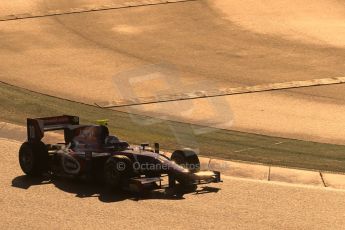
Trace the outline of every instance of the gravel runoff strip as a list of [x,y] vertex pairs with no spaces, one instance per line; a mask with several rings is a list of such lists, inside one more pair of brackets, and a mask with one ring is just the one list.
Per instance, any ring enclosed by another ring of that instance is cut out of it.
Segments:
[[[219,171],[226,176],[269,181],[308,185],[339,189],[345,189],[345,174],[341,174],[307,170],[287,168],[282,167],[258,164],[246,162],[230,161],[218,159],[214,159],[202,156],[201,155],[200,160],[202,169]],[[23,142],[26,140],[26,127],[3,122],[0,122],[0,139],[8,139]],[[46,136],[48,141],[54,141],[57,137],[61,138],[61,134],[49,133]],[[170,152],[165,154],[169,156]]]
[[134,7],[139,7],[157,5],[176,3],[190,2],[199,0],[135,0],[137,1],[132,1],[120,3],[116,3],[96,6],[88,6],[76,8],[67,9],[63,10],[52,10],[44,12],[33,12],[18,14],[0,16],[0,21],[22,20],[23,19],[36,18],[63,15],[81,13],[100,11],[120,9]]

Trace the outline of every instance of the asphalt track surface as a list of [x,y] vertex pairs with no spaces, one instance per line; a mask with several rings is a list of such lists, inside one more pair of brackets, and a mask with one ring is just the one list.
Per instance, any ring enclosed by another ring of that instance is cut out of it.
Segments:
[[164,229],[168,228],[181,229],[330,229],[343,229],[345,208],[343,204],[345,197],[345,190],[338,190],[308,186],[240,179],[229,177],[224,177],[224,183],[199,188],[204,192],[186,194],[181,197],[169,198],[161,192],[150,193],[139,197],[123,193],[118,194],[105,191],[101,186],[59,178],[43,181],[30,179],[23,175],[18,165],[17,152],[21,143],[5,139],[0,139],[0,184],[0,210],[1,218],[0,223],[2,229],[105,229]]
[[[90,103],[103,103],[123,98],[153,96],[175,93],[187,93],[200,90],[209,91],[227,88],[338,77],[345,77],[343,36],[344,8],[335,1],[308,2],[309,9],[294,1],[288,5],[283,1],[213,1],[198,0],[189,2],[135,7],[6,21],[0,22],[1,49],[0,56],[0,80],[37,91],[74,100]],[[344,144],[344,85],[338,85],[231,96],[219,99],[206,99],[131,107],[127,111],[147,114],[169,119],[192,122],[217,127],[301,139]],[[28,13],[69,12],[83,8],[103,8],[108,5],[129,2],[124,0],[118,1],[105,0],[51,1],[35,0],[27,1],[18,0],[1,3],[0,16],[20,14],[22,18]],[[252,17],[260,19],[251,24]],[[158,68],[162,65],[167,69]]]

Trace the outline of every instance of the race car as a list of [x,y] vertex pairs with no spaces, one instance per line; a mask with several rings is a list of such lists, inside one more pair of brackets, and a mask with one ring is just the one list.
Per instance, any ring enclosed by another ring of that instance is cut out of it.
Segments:
[[[173,188],[178,184],[186,187],[200,184],[221,182],[220,172],[216,171],[201,171],[199,158],[195,152],[190,149],[175,150],[169,158],[159,150],[159,144],[155,143],[153,148],[149,147],[149,144],[142,144],[139,146],[131,145],[110,134],[105,120],[96,125],[79,125],[79,117],[75,116],[64,115],[62,116],[27,119],[27,141],[21,145],[19,152],[19,160],[20,166],[24,173],[31,176],[40,176],[44,174],[61,175],[86,178],[91,177],[103,182],[111,189],[117,189],[134,188],[139,191],[148,188],[162,188],[162,178],[166,176],[169,180],[165,188]],[[64,143],[46,144],[42,142],[45,132],[62,130],[64,134]]]

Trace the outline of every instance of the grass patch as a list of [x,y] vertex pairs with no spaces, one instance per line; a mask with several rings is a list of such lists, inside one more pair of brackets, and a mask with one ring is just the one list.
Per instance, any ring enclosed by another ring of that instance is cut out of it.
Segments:
[[345,146],[302,141],[233,131],[223,130],[184,123],[162,120],[154,118],[99,108],[91,106],[43,95],[16,87],[0,83],[0,120],[17,124],[24,125],[27,117],[36,117],[53,116],[65,114],[80,116],[82,123],[94,123],[95,120],[106,118],[110,120],[109,128],[111,132],[133,144],[138,144],[144,142],[160,142],[163,149],[172,150],[184,147],[198,148],[201,155],[232,160],[239,160],[291,167],[331,171],[345,172]]

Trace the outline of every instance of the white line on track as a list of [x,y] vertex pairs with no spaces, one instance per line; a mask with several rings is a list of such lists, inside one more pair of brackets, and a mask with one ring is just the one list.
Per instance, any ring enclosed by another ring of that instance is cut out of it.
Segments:
[[233,151],[236,153],[244,152],[244,151],[256,149],[257,148],[250,147],[252,148],[247,148],[239,150]]
[[171,95],[161,95],[154,97],[142,97],[116,100],[112,102],[98,103],[96,105],[103,108],[111,108],[131,106],[140,105],[160,103],[167,102],[177,101],[198,99],[214,97],[218,97],[241,94],[245,94],[262,92],[280,90],[299,88],[320,86],[340,84],[345,84],[345,77],[335,77],[333,78],[328,78],[316,79],[300,81],[296,81],[277,83],[262,84],[260,85],[231,88],[218,89],[209,91],[199,91],[188,93],[183,93]]
[[37,18],[53,16],[62,15],[81,13],[100,11],[120,9],[134,7],[138,7],[158,5],[166,4],[179,3],[197,1],[199,0],[137,0],[133,1],[121,3],[116,3],[98,6],[85,7],[66,9],[68,10],[52,10],[45,12],[34,12],[18,14],[10,15],[0,16],[0,21],[22,20],[23,19]]
[[[233,151],[236,153],[244,152],[249,150],[253,150],[261,148],[262,147],[251,147],[247,148]],[[274,143],[267,146],[280,145],[288,142],[276,142],[278,143]]]
[[290,187],[295,187],[312,189],[317,190],[333,191],[345,193],[345,189],[329,187],[319,186],[311,185],[307,184],[303,184],[291,183],[280,181],[273,181],[261,180],[250,178],[245,178],[233,176],[222,175],[222,179],[229,180],[246,181],[256,183],[266,184],[269,185],[276,185]]

